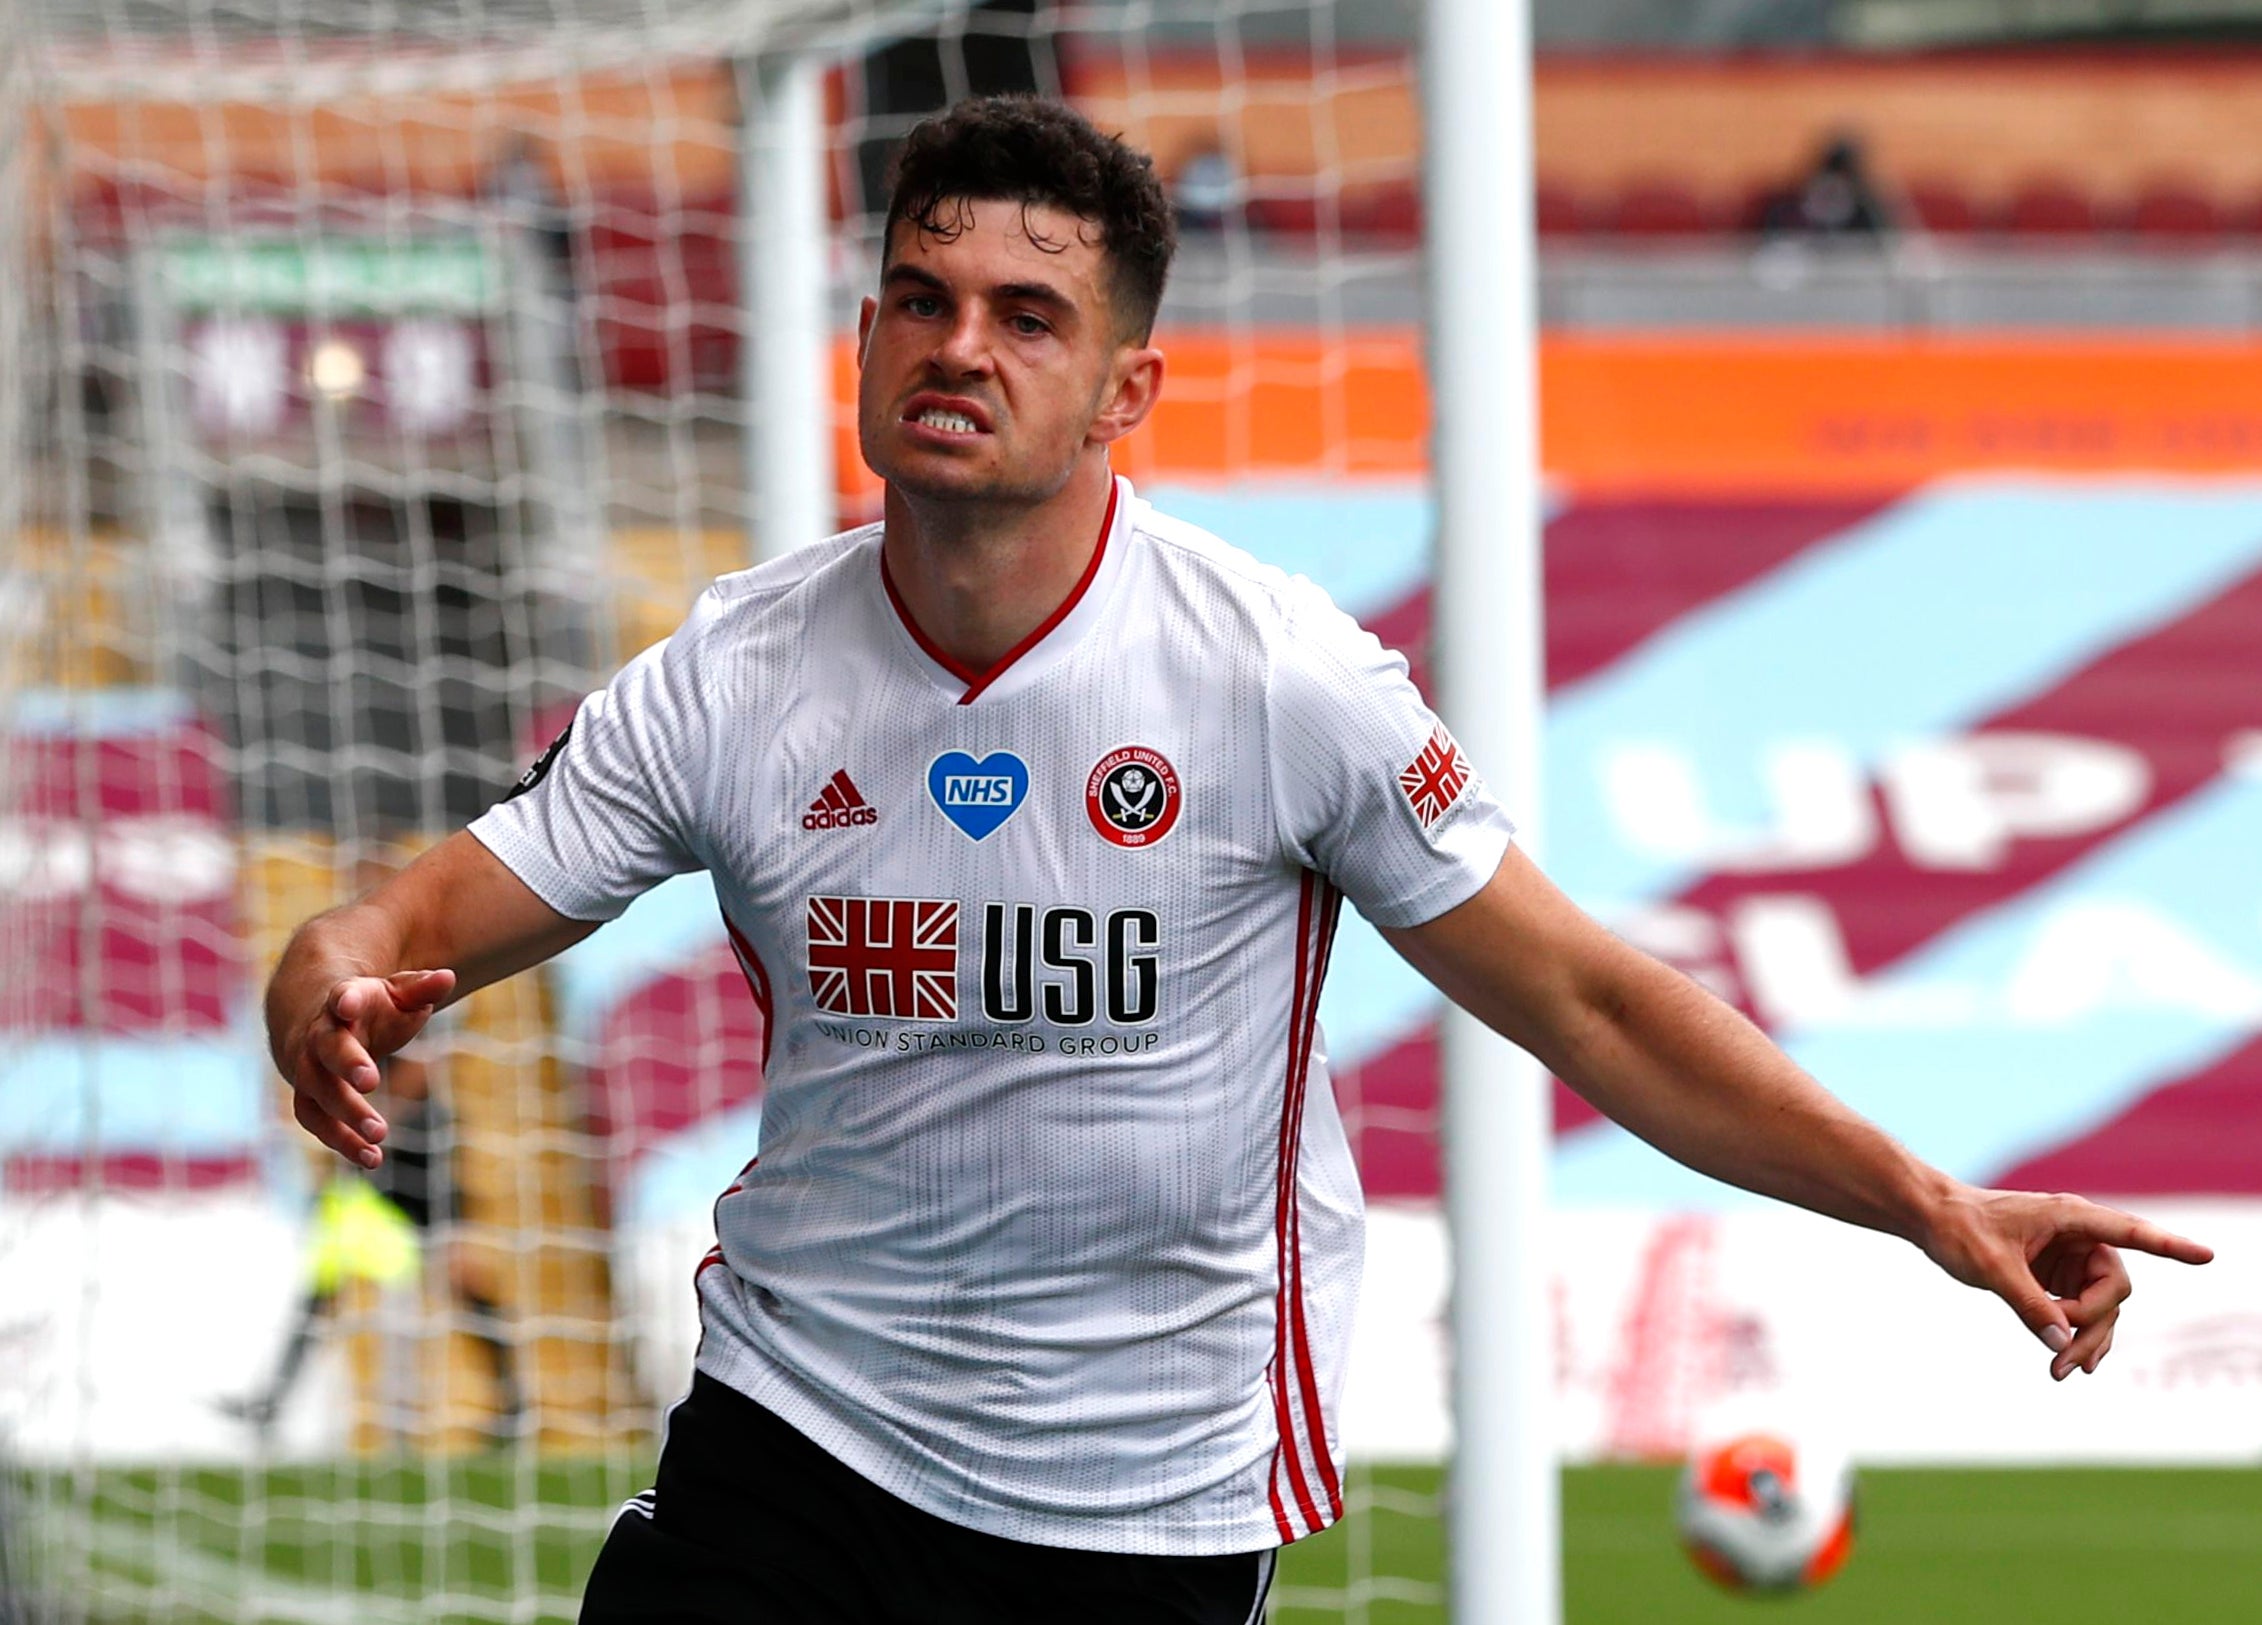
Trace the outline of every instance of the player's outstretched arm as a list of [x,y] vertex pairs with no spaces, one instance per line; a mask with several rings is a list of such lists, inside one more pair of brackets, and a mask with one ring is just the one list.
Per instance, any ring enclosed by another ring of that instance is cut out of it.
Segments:
[[321,1143],[367,1168],[379,1165],[385,1125],[365,1097],[379,1083],[376,1059],[402,1048],[450,1000],[537,963],[586,936],[596,925],[559,915],[469,833],[459,832],[443,840],[361,899],[310,919],[293,934],[268,985],[265,1008],[271,1054],[294,1091],[294,1116]]
[[2053,1377],[2097,1368],[2131,1287],[2117,1248],[2129,1247],[2190,1263],[2205,1263],[2211,1250],[2128,1215],[2073,1197],[1977,1189],[1932,1168],[1821,1087],[1743,1017],[1686,977],[1603,931],[1512,847],[1494,878],[1475,898],[1427,924],[1384,932],[1395,948],[1451,998],[1534,1055],[1600,1110],[1673,1157],[1715,1178],[1914,1242],[1956,1279],[1998,1293],[2051,1350]]

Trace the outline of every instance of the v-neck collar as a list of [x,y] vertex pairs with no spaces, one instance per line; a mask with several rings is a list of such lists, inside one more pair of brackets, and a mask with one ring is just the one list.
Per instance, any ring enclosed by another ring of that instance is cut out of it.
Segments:
[[886,598],[915,655],[940,687],[956,692],[956,704],[970,705],[1012,671],[1034,669],[1023,662],[1050,641],[1060,648],[1070,647],[1106,597],[1126,550],[1118,533],[1119,521],[1126,511],[1127,482],[1118,476],[1111,481],[1110,496],[1094,550],[1084,572],[1061,603],[1043,621],[988,668],[977,670],[952,656],[929,638],[909,611],[888,569],[884,539],[880,551],[880,577]]

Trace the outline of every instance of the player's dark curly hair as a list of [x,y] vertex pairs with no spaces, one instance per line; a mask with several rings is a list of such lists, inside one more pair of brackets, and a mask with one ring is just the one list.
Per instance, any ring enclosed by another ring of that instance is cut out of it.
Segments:
[[[1151,335],[1177,242],[1170,204],[1150,158],[1116,137],[1103,134],[1074,109],[1060,103],[1022,94],[969,99],[915,127],[894,163],[885,242],[903,221],[946,240],[965,229],[964,203],[995,200],[1056,207],[1095,223],[1111,269],[1111,288],[1124,331],[1141,343]],[[1054,251],[1066,248],[1031,231],[1031,242]]]

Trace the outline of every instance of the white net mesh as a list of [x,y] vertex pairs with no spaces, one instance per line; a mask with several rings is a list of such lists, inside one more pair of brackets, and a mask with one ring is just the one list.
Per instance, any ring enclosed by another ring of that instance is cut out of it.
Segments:
[[[34,38],[15,0],[0,2],[0,218],[8,227],[0,233],[0,1050],[10,1061],[32,1024],[32,971],[38,904],[26,896],[20,842],[11,837],[38,808],[24,772],[23,713],[27,692],[38,682],[50,616],[43,601],[50,551],[34,493],[47,438],[38,432],[54,368],[45,296],[44,133],[36,89],[40,70]],[[0,1619],[20,1618],[30,1595],[29,1569],[39,1556],[28,1510],[40,1499],[37,1486],[24,1472],[20,1440],[28,1422],[27,1396],[11,1383],[0,1383]],[[39,1330],[40,1306],[17,1302],[0,1307],[0,1365],[11,1370]],[[0,1276],[22,1270],[30,1240],[12,1213],[0,1212]]]
[[[0,1055],[0,1443],[19,1470],[22,1506],[0,1501],[0,1619],[566,1619],[613,1505],[649,1478],[657,1409],[686,1381],[709,1202],[750,1151],[760,1102],[758,1015],[696,879],[662,889],[561,964],[474,997],[386,1086],[423,1107],[435,1196],[425,1225],[371,1214],[288,1123],[256,1029],[255,995],[288,930],[487,805],[590,687],[671,628],[700,585],[754,553],[742,371],[742,155],[754,50],[814,51],[824,64],[833,313],[843,330],[871,276],[886,151],[919,116],[974,90],[1062,93],[1157,155],[1188,225],[1162,337],[1172,362],[1168,407],[1123,462],[1150,496],[1324,583],[1387,637],[1417,649],[1427,621],[1412,0],[1000,0],[996,3],[310,0],[0,0],[0,255],[0,465],[10,777],[0,868],[7,1043]],[[1379,944],[1346,930],[1328,1023],[1348,1116],[1384,1210],[1346,1421],[1355,1458],[1433,1461],[1441,1451],[1432,1053],[1424,997]],[[1439,1613],[1435,1466],[1355,1468],[1348,1525],[1284,1567],[1275,1618],[1397,1620]],[[872,508],[850,438],[839,443],[841,521]],[[52,142],[31,143],[34,43]]]

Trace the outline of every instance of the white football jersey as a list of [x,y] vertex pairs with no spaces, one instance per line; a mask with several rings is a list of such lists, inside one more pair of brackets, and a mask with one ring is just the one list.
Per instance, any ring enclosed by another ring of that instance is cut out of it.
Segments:
[[682,628],[586,701],[560,744],[472,832],[556,910],[575,919],[608,919],[665,875],[706,867],[767,1027],[760,1154],[716,1204],[718,1246],[696,1273],[705,1321],[699,1369],[768,1407],[883,1489],[942,1518],[1024,1542],[1143,1554],[1219,1554],[1271,1547],[1329,1526],[1342,1510],[1336,1410],[1362,1258],[1363,1207],[1315,1016],[1341,897],[1384,926],[1425,922],[1474,895],[1503,859],[1510,825],[1390,653],[1314,588],[1153,510],[1119,479],[1094,563],[1061,610],[990,673],[971,673],[930,645],[899,606],[873,525],[715,583]]

